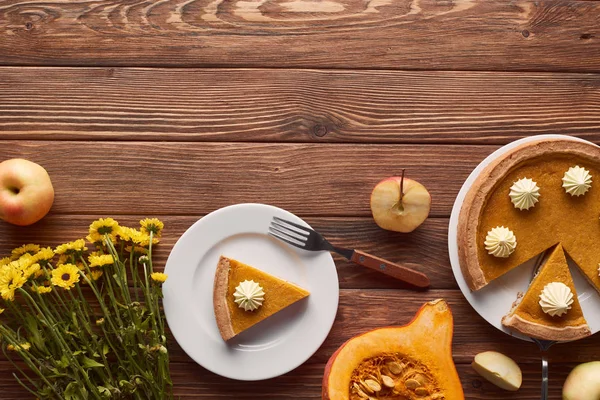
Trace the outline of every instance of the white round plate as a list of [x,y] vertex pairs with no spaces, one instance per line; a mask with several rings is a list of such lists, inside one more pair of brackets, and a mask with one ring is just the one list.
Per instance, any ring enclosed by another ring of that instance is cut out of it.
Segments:
[[[282,209],[262,204],[239,204],[217,210],[200,219],[189,228],[176,243],[169,256],[165,268],[168,278],[163,287],[165,316],[174,337],[186,353],[196,362],[210,371],[228,378],[243,380],[260,380],[275,377],[288,372],[302,364],[321,346],[332,326],[337,312],[339,291],[337,271],[333,260],[329,252],[311,252],[295,248],[267,235],[269,225],[273,215],[308,226],[302,219]],[[286,280],[293,282],[310,291],[308,298],[292,305],[227,342],[223,341],[218,330],[213,310],[213,283],[218,259],[222,255],[236,259]]]
[[[529,284],[533,271],[535,260],[531,260],[507,273],[476,292],[471,292],[462,274],[459,263],[457,239],[457,227],[459,215],[465,196],[478,175],[486,166],[500,155],[526,142],[544,139],[569,139],[592,143],[579,138],[563,135],[539,135],[521,139],[510,143],[493,152],[477,166],[465,181],[455,201],[452,211],[449,224],[448,245],[450,260],[454,276],[464,296],[474,309],[489,323],[498,329],[508,334],[521,339],[531,341],[531,338],[512,331],[501,325],[501,318],[508,313],[517,297],[518,292],[525,292]],[[569,259],[570,269],[584,314],[592,333],[600,332],[600,297],[597,292],[587,281],[575,265],[574,266]]]

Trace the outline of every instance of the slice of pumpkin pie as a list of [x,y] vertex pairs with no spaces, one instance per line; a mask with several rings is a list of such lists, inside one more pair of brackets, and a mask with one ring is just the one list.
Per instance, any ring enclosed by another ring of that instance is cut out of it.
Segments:
[[221,256],[216,269],[213,294],[213,305],[218,328],[222,337],[226,341],[289,306],[308,296],[309,292],[296,285],[236,260]]
[[545,340],[564,341],[579,339],[590,335],[591,333],[578,300],[573,281],[562,246],[558,244],[553,250],[547,260],[531,283],[525,294],[515,302],[511,311],[502,320],[502,324],[523,334],[532,337]]

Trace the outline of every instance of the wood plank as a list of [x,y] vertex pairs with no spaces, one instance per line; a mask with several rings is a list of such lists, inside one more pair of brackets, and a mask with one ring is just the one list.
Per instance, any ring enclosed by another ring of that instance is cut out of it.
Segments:
[[[257,382],[233,381],[213,374],[196,365],[172,363],[171,368],[175,398],[186,399],[234,399],[238,400],[275,399],[313,400],[321,397],[321,387],[324,365],[306,364],[292,372],[276,378]],[[541,369],[538,363],[520,364],[523,374],[523,384],[520,390],[516,392],[503,391],[478,376],[468,364],[458,364],[457,368],[465,394],[465,398],[474,400],[485,399],[508,400],[512,399],[527,400],[535,400],[540,399]],[[3,400],[20,400],[32,398],[13,379],[11,373],[11,365],[5,361],[0,361],[0,382]],[[549,394],[551,399],[560,399],[562,385],[569,372],[577,364],[550,364]]]
[[380,180],[400,173],[401,168],[407,168],[407,177],[418,180],[427,187],[433,198],[430,216],[449,217],[456,195],[464,181],[477,164],[496,148],[492,146],[439,146],[389,145],[213,143],[79,142],[4,141],[0,147],[0,159],[18,157],[27,158],[44,166],[52,178],[56,194],[51,214],[82,214],[201,215],[227,205],[248,202],[271,204],[303,216],[371,216],[369,202],[371,190]]
[[105,68],[6,68],[0,68],[0,129],[2,139],[88,140],[92,139],[137,140],[280,142],[445,143],[503,144],[523,136],[558,133],[576,135],[596,142],[600,141],[600,74],[443,72],[300,70],[255,69],[239,70]]
[[[402,234],[385,231],[379,228],[370,217],[348,218],[331,218],[309,217],[306,221],[325,235],[334,243],[343,247],[360,249],[397,262],[414,269],[424,272],[431,278],[433,288],[458,288],[451,272],[447,251],[447,218],[432,218],[427,220],[422,227],[410,234]],[[37,243],[42,245],[55,247],[62,243],[85,237],[90,223],[101,216],[49,215],[33,227],[20,227],[12,226],[0,221],[0,258],[9,254],[12,249],[27,243]],[[384,275],[356,265],[334,254],[341,288],[405,288],[405,285]],[[174,244],[178,239],[199,217],[189,216],[157,216],[166,224],[161,244],[155,247],[154,264],[161,271]],[[138,226],[138,222],[144,216],[119,216],[115,219],[125,226]]]
[[327,2],[274,0],[266,1],[222,1],[198,2],[182,0],[121,1],[116,3],[106,0],[91,2],[83,0],[65,2],[6,0],[1,4],[0,35],[5,38],[0,44],[0,65],[46,65],[231,66],[312,67],[471,70],[558,70],[599,71],[600,59],[599,23],[600,3],[593,1],[563,0],[496,2],[469,0],[443,1],[428,0],[372,1],[332,0]]
[[[419,308],[426,302],[443,297],[450,305],[454,318],[453,355],[455,363],[470,364],[473,360],[474,356],[480,352],[492,350],[504,353],[519,363],[540,363],[540,349],[533,343],[514,338],[496,329],[477,314],[458,290],[431,290],[419,293],[403,290],[343,289],[340,292],[340,302],[335,322],[326,340],[314,355],[308,360],[307,364],[325,365],[329,358],[339,346],[352,337],[380,327],[394,325],[403,325],[410,322]],[[547,354],[549,360],[552,364],[561,363],[573,363],[600,360],[600,349],[597,344],[597,335],[574,342],[558,344],[551,347]],[[169,348],[171,360],[177,362],[193,362],[169,334]]]

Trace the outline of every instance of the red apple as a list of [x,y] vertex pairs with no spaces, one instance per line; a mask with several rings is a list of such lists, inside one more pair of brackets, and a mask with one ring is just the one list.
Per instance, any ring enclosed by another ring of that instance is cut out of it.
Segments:
[[48,213],[53,203],[54,197],[54,189],[47,171],[40,165],[24,159],[15,158],[0,162],[0,218],[10,223],[23,226],[35,223]]
[[373,217],[378,226],[384,229],[399,232],[411,232],[423,223],[429,214],[431,202],[431,196],[425,187],[417,181],[407,178],[401,177],[391,177],[383,180],[376,185],[371,194],[370,204]]

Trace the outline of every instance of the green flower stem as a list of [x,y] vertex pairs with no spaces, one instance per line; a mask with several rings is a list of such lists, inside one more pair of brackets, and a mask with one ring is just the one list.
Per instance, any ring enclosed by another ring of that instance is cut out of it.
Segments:
[[[97,353],[102,354],[102,349],[98,345],[93,336],[93,333],[91,327],[91,323],[89,317],[85,311],[81,310],[79,303],[71,291],[69,291],[70,296],[74,303],[75,303],[78,310],[77,314],[82,324],[85,328],[86,332],[94,343],[94,347],[92,347],[86,342],[86,346],[91,352],[91,354]],[[75,284],[79,290],[79,294],[84,301],[84,299],[78,284]],[[100,374],[101,374],[103,379],[106,377],[103,370],[99,370]],[[107,362],[103,354],[102,357],[104,362]],[[84,314],[87,318],[82,317],[81,314]]]
[[[127,279],[123,280],[123,275],[127,276],[126,275],[124,267],[116,250],[112,242],[105,237],[106,242],[110,252],[113,257],[116,271],[116,275],[119,280],[120,285],[118,285],[120,288],[124,298],[127,304],[131,304],[131,298],[129,293]],[[123,267],[121,270],[121,265]]]
[[85,310],[85,315],[87,320],[91,325],[90,315],[92,316],[95,321],[96,317],[96,316],[89,303],[86,301],[84,296],[81,290],[81,288],[79,284],[75,284],[76,287],[81,300],[81,302],[84,306]]
[[[111,304],[114,310],[114,314],[119,324],[119,326],[123,326],[123,322],[120,317],[120,315],[117,304],[120,304],[116,299],[113,288],[111,282],[112,277],[110,275],[110,271],[109,271],[105,280],[107,284],[108,289],[107,292],[110,299],[111,300]],[[110,267],[104,267],[107,269]]]
[[[27,380],[35,389],[39,391],[40,389],[39,385],[32,379],[14,362],[11,357],[7,354],[4,346],[1,346],[2,350],[3,353],[5,357],[21,375],[23,375]],[[21,385],[23,385],[22,382]]]
[[[62,345],[64,353],[67,357],[71,359],[72,364],[71,367],[75,366],[76,370],[83,376],[83,380],[88,384],[92,393],[97,399],[102,400],[96,386],[92,384],[87,373],[83,369],[68,347],[67,343],[62,340],[62,336],[58,335],[53,329],[50,329],[52,336]],[[29,302],[31,302],[38,312],[46,322],[48,324],[49,322],[46,318],[37,304],[31,296],[26,291],[21,288],[17,289],[24,295]]]
[[[20,378],[14,373],[12,375],[19,384],[20,385],[26,390],[30,393],[37,398],[37,393],[32,390],[26,385],[22,382]],[[39,391],[41,389],[35,389]]]
[[[94,293],[98,299],[104,314],[105,314],[105,321],[109,321],[108,322],[116,335],[120,331],[114,324],[112,320],[109,316],[110,314],[106,308],[105,304],[100,295],[94,287],[93,289]],[[145,372],[135,361],[132,357],[130,353],[126,351],[125,354],[128,359],[141,373]],[[122,363],[121,359],[119,357],[119,352],[114,347],[110,341],[106,341],[109,345],[113,350],[113,351],[119,359],[119,362]],[[84,274],[84,279],[88,282],[90,281]],[[102,327],[104,333],[108,336],[103,325]],[[123,326],[122,324],[119,326]]]
[[139,302],[138,285],[138,278],[137,269],[134,270],[134,267],[137,268],[137,259],[134,264],[134,254],[135,245],[132,244],[132,248],[130,252],[129,259],[129,266],[133,284],[136,302]]
[[[54,386],[49,382],[45,376],[33,362],[29,356],[26,351],[20,351],[19,354],[28,367],[33,371],[43,380],[45,384],[49,386],[59,399],[64,399],[58,392]],[[13,346],[18,345],[15,339],[6,328],[2,325],[0,325],[0,333],[2,333],[2,336],[10,341]]]

